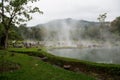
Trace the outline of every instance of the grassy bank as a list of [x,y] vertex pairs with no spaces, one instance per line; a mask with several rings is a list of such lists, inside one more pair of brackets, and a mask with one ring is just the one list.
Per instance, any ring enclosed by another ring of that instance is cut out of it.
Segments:
[[70,70],[75,71],[80,71],[90,74],[94,75],[98,77],[99,76],[101,78],[108,80],[120,80],[120,75],[119,77],[120,73],[120,65],[114,64],[108,64],[96,63],[85,61],[78,60],[72,59],[61,57],[55,56],[50,54],[45,51],[45,49],[35,49],[31,48],[33,49],[9,49],[9,51],[18,52],[27,54],[41,57],[47,56],[47,60],[48,62],[56,65],[62,67],[65,65],[69,65],[71,66]]
[[[69,71],[63,69],[56,66],[54,66],[45,62],[44,62],[40,59],[37,57],[29,56],[25,54],[21,54],[13,52],[1,51],[0,49],[0,57],[2,53],[2,55],[3,55],[1,59],[0,60],[9,61],[13,63],[16,63],[20,65],[20,68],[16,70],[12,70],[5,72],[0,72],[0,80],[95,80],[95,79],[89,76],[83,75],[85,74],[76,73]],[[25,52],[29,52],[34,51],[31,53],[36,53],[36,50],[34,49],[21,49],[19,50]],[[20,51],[17,49],[13,49],[18,52]],[[37,54],[36,56],[38,56]]]

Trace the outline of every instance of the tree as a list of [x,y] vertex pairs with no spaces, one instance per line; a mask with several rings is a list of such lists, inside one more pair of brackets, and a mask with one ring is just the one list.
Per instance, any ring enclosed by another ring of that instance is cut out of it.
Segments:
[[104,22],[106,17],[108,17],[106,15],[108,14],[106,13],[102,14],[101,13],[97,19],[101,22]]
[[23,39],[19,30],[19,27],[17,27],[14,25],[12,25],[8,33],[8,37],[9,35],[8,39],[11,40],[23,40]]
[[4,44],[4,48],[7,48],[8,37],[8,33],[10,29],[12,24],[18,25],[22,22],[25,22],[31,20],[32,18],[31,14],[34,13],[39,12],[37,13],[42,13],[44,12],[40,11],[38,7],[33,7],[28,4],[30,4],[34,2],[38,1],[40,0],[1,0],[0,3],[0,22],[4,28],[4,39],[5,37]]
[[31,27],[31,35],[33,40],[41,40],[42,38],[41,37],[41,33],[39,32],[41,32],[40,28],[36,27]]
[[110,31],[116,33],[120,35],[120,16],[118,17],[114,20],[111,22],[111,24]]
[[101,27],[103,27],[103,25],[107,16],[106,17],[107,13],[103,13],[105,14],[100,14],[98,18],[97,18],[101,24]]
[[4,38],[5,40],[4,35],[4,28],[0,22],[0,49],[3,45],[4,47]]
[[106,31],[105,27],[106,29],[105,24],[105,20],[107,16],[106,17],[107,13],[103,13],[105,14],[100,14],[98,18],[97,19],[99,20],[100,24],[100,31],[99,31],[101,35],[101,39],[103,40],[104,38],[103,34],[104,36],[104,33],[105,29]]
[[31,35],[30,30],[28,29],[26,24],[23,24],[19,26],[19,31],[18,31],[24,40],[25,39],[29,39]]

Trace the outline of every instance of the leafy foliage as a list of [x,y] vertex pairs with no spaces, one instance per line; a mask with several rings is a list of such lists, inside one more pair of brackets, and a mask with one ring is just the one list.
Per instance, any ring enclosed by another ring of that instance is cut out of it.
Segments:
[[7,39],[12,40],[23,40],[23,39],[20,32],[19,33],[19,28],[13,25],[9,31],[9,38]]
[[100,14],[98,18],[96,18],[100,21],[98,22],[104,22],[107,16],[106,17],[107,13],[103,13],[105,14]]
[[3,1],[4,4],[1,3],[0,9],[1,8],[3,7],[4,9],[4,13],[3,13],[1,9],[0,14],[4,14],[3,19],[5,20],[5,17],[9,19],[8,20],[2,23],[7,23],[5,24],[9,25],[9,23],[20,24],[20,22],[28,21],[32,19],[33,18],[29,15],[32,13],[39,12],[37,13],[42,13],[44,12],[40,11],[38,7],[36,7],[28,6],[28,3],[32,2],[32,3],[40,0],[7,0]]
[[15,24],[13,25],[18,25],[22,22],[25,22],[31,20],[32,18],[31,14],[34,13],[39,12],[37,13],[42,13],[44,12],[40,11],[38,7],[33,7],[28,4],[28,3],[32,3],[40,0],[1,0],[0,3],[0,22],[3,26],[5,30],[4,31],[4,44],[5,42],[4,47],[7,48],[8,36],[9,31],[12,25]]
[[39,41],[43,40],[43,36],[45,35],[45,31],[43,27],[42,28],[36,27],[26,27],[25,23],[24,25],[20,25],[20,27],[18,27],[18,33],[20,33],[21,37],[24,39],[29,40],[27,39],[32,40],[41,40]]
[[116,19],[111,22],[111,26],[110,29],[111,31],[120,35],[120,16],[116,18]]

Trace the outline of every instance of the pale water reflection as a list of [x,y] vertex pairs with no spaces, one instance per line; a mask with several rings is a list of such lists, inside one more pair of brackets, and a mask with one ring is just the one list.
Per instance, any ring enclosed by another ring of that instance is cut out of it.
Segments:
[[101,48],[89,48],[77,49],[79,48],[69,49],[70,48],[66,49],[52,49],[48,50],[51,54],[64,57],[72,58],[82,60],[90,61],[100,63],[107,63],[120,64],[120,47],[116,47],[108,48],[105,47]]

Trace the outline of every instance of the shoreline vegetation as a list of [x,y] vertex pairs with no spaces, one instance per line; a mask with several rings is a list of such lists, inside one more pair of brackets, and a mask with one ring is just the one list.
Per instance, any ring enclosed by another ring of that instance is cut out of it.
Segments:
[[67,58],[55,56],[48,53],[45,48],[38,48],[40,49],[34,48],[27,48],[29,49],[24,48],[16,49],[18,48],[14,49],[16,48],[10,48],[12,49],[8,49],[8,51],[17,53],[21,53],[26,54],[31,56],[35,56],[42,60],[43,61],[51,64],[55,66],[59,67],[75,72],[81,73],[85,73],[85,74],[93,76],[101,80],[119,80],[120,78],[120,65],[118,64],[111,64],[97,63],[86,61],[79,60]]

